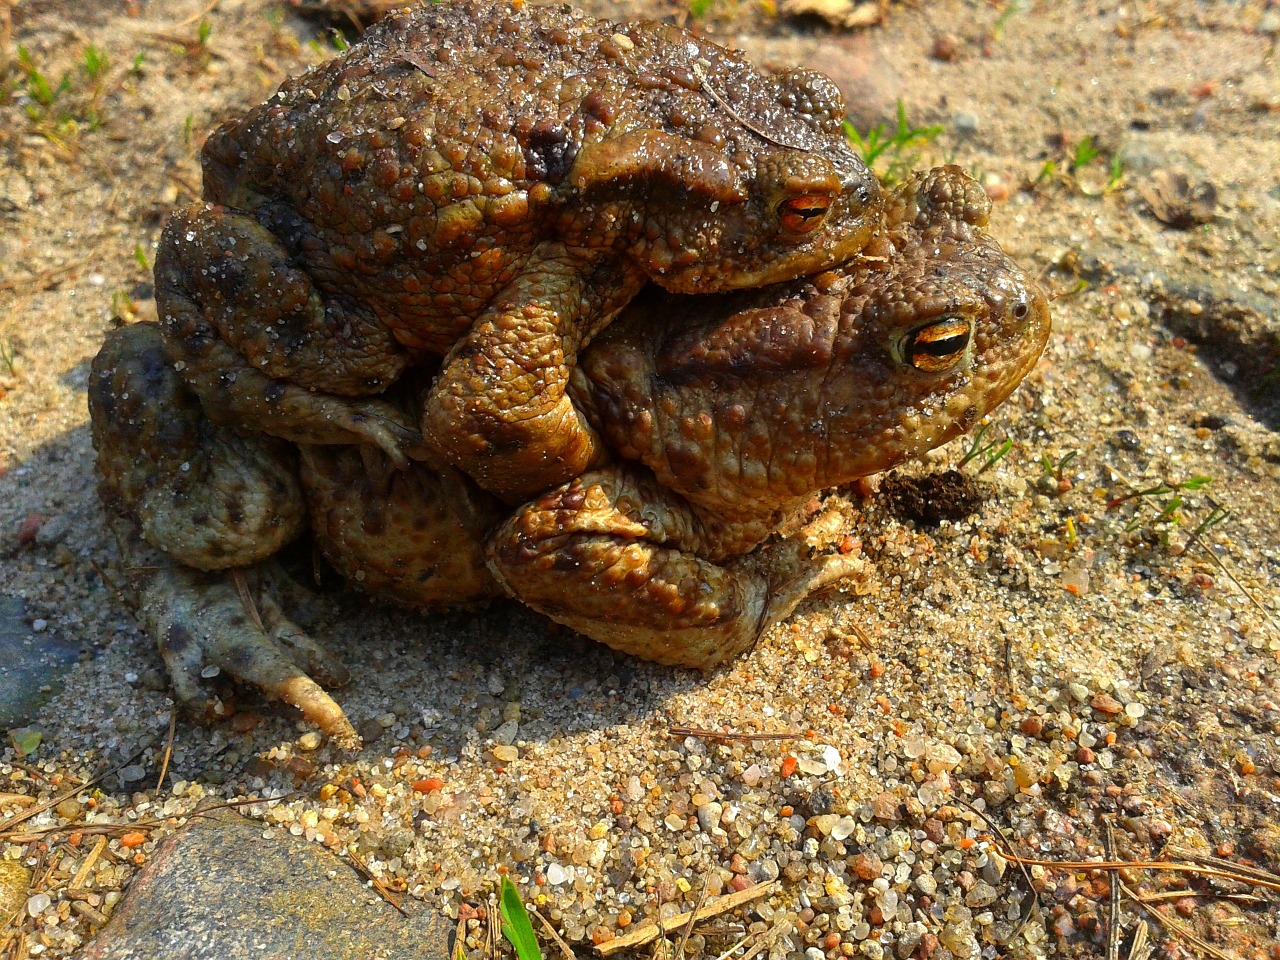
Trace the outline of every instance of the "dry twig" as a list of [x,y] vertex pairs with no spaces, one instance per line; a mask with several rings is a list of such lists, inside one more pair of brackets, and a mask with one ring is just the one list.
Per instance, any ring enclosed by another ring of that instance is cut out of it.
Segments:
[[575,960],[575,956],[572,950],[548,920],[538,911],[534,905],[529,904],[526,909],[539,920],[546,932],[558,946],[565,960]]
[[4,838],[15,826],[30,819],[68,799],[72,798],[116,772],[131,764],[153,746],[154,742],[141,748],[133,755],[114,768],[109,769],[68,791],[14,816],[0,824],[0,838]]
[[[1118,882],[1110,882],[1107,956],[1107,960],[1118,960],[1120,939],[1120,895]],[[1114,829],[1111,819],[1105,820],[1104,855],[1109,859],[1114,859]]]
[[163,788],[171,756],[176,730],[177,713],[176,704],[170,707],[169,725],[162,765],[153,796],[158,799]]
[[347,851],[347,855],[358,873],[372,884],[374,890],[390,905],[405,917],[409,916],[399,900],[381,880],[373,874],[366,864],[353,851]]
[[650,921],[628,934],[597,946],[596,950],[599,955],[606,957],[620,951],[644,945],[689,922],[691,917],[698,920],[721,914],[752,901],[772,894],[777,886],[777,881],[769,881],[749,888],[719,897],[706,904],[700,911],[693,911],[675,915],[657,923]]
[[1198,949],[1217,960],[1235,960],[1235,958],[1204,940],[1194,933],[1189,926],[1163,914],[1147,903],[1146,899],[1136,893],[1122,882],[1118,882],[1121,891],[1133,901],[1147,908],[1147,913],[1168,930],[1182,937]]
[[747,733],[732,731],[723,731],[692,727],[674,726],[669,728],[668,734],[675,738],[693,737],[721,742],[744,741],[779,741],[799,739],[807,739],[807,734],[803,732],[757,733]]

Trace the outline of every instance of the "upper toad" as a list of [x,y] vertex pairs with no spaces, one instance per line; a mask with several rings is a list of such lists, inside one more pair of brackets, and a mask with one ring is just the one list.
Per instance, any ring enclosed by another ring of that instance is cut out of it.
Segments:
[[[401,464],[424,455],[419,428],[432,449],[491,491],[513,502],[564,481],[602,459],[598,436],[564,393],[577,353],[648,280],[685,294],[754,287],[815,272],[854,255],[879,223],[878,184],[842,136],[844,105],[832,81],[806,69],[767,75],[733,52],[661,22],[617,24],[554,8],[499,2],[420,4],[386,18],[346,53],[285,83],[270,100],[215,131],[203,148],[205,202],[176,213],[165,226],[156,261],[157,301],[168,352],[213,419],[305,443],[373,443]],[[445,363],[418,419],[379,399],[406,369],[441,356]]]

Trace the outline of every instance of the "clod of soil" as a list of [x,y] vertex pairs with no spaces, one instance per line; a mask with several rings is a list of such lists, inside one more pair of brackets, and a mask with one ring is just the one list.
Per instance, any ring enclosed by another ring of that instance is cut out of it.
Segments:
[[968,475],[952,469],[918,477],[895,475],[888,477],[880,488],[880,495],[889,502],[892,513],[899,518],[912,521],[923,527],[935,528],[944,520],[959,521],[975,512],[986,498],[986,491]]

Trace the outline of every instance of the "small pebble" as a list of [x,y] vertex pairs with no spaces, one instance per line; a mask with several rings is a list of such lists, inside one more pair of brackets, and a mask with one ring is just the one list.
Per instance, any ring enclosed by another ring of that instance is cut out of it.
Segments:
[[1090,703],[1093,709],[1105,714],[1112,715],[1119,714],[1124,710],[1124,706],[1112,696],[1102,692],[1091,699]]
[[313,731],[309,731],[301,736],[298,741],[298,745],[299,749],[308,752],[318,749],[322,741],[321,735],[317,732]]
[[939,61],[950,62],[956,57],[960,44],[960,40],[956,35],[949,33],[941,33],[934,38],[931,56]]
[[952,125],[957,137],[968,137],[976,134],[980,126],[979,116],[970,112],[960,111],[953,116]]

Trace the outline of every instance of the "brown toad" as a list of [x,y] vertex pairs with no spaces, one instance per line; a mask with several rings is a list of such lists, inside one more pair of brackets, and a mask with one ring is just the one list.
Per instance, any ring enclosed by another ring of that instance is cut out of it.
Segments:
[[[806,70],[766,75],[733,52],[661,22],[618,24],[522,3],[428,3],[387,17],[344,55],[285,83],[269,101],[215,131],[203,149],[205,203],[177,213],[166,225],[156,262],[157,298],[167,351],[212,418],[302,443],[373,443],[399,463],[426,456],[419,438],[486,488],[514,502],[569,478],[602,459],[598,438],[564,393],[578,351],[650,280],[685,294],[755,287],[812,273],[852,256],[869,240],[878,222],[878,184],[843,136],[844,103],[831,80]],[[379,397],[408,369],[445,357],[419,422]]]
[[[858,569],[860,561],[837,553],[812,557],[805,538],[774,536],[805,510],[814,493],[883,470],[953,438],[1004,399],[1037,361],[1049,333],[1049,312],[1043,295],[984,232],[990,203],[979,187],[955,167],[918,174],[888,198],[886,229],[867,254],[824,274],[756,291],[707,297],[644,296],[585,351],[568,390],[610,452],[611,461],[512,511],[455,471],[414,463],[402,469],[369,445],[298,445],[300,470],[291,470],[290,446],[260,434],[214,425],[166,362],[155,324],[137,324],[116,332],[95,362],[90,397],[103,494],[137,578],[141,620],[158,642],[182,701],[199,704],[201,667],[213,665],[299,706],[310,719],[343,742],[355,742],[343,712],[307,674],[338,676],[344,671],[287,618],[272,595],[270,567],[256,563],[309,523],[317,543],[345,578],[368,592],[416,605],[470,602],[506,592],[551,617],[613,647],[660,662],[707,668],[738,654],[814,589]],[[405,381],[401,399],[412,410],[419,396]]]

